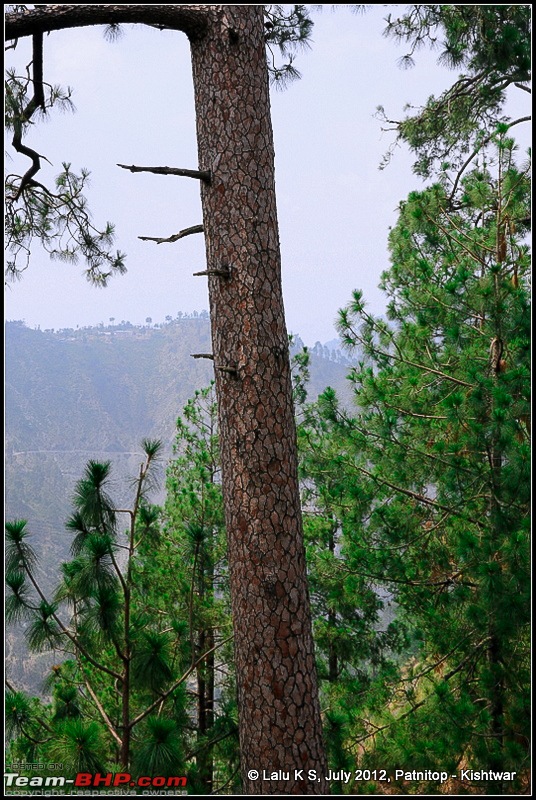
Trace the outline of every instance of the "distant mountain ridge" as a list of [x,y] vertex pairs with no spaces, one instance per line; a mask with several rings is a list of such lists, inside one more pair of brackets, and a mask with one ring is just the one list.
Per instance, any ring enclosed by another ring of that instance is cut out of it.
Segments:
[[[22,517],[41,529],[45,540],[68,516],[73,488],[89,458],[112,460],[115,474],[120,478],[137,472],[139,444],[143,437],[161,438],[164,442],[167,456],[171,455],[177,417],[195,390],[207,386],[214,376],[210,360],[190,358],[192,353],[211,352],[208,314],[202,314],[182,315],[161,325],[135,326],[129,323],[72,330],[44,331],[29,328],[22,322],[7,322],[5,329],[5,426],[6,512],[9,518]],[[350,363],[342,353],[317,342],[310,352],[310,399],[314,398],[329,385],[335,387],[347,401],[351,393],[345,379]],[[296,336],[293,351],[303,348],[303,342]]]
[[[130,503],[130,478],[137,473],[141,459],[139,443],[146,437],[163,439],[167,459],[172,455],[176,420],[189,397],[212,381],[214,368],[209,360],[191,358],[192,353],[211,352],[208,314],[179,317],[159,326],[134,326],[129,323],[73,330],[45,331],[27,328],[23,322],[8,322],[5,327],[5,504],[6,519],[26,518],[41,562],[41,578],[48,587],[57,581],[57,565],[68,557],[70,538],[65,529],[75,485],[89,459],[112,461],[113,493],[118,503]],[[328,384],[349,396],[345,378],[350,363],[343,354],[317,343],[310,351],[310,399],[314,399]],[[35,656],[28,657],[21,650],[20,632],[10,631],[6,642],[10,671],[18,674],[18,685],[39,690],[35,683]],[[162,502],[164,495],[164,475],[160,493],[153,501]],[[300,349],[304,344],[297,338],[294,347]]]

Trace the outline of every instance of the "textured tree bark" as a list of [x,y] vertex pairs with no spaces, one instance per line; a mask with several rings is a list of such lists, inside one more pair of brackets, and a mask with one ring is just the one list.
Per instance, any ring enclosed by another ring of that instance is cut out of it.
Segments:
[[22,11],[8,12],[5,16],[5,39],[12,39],[40,33],[69,28],[103,24],[142,23],[161,28],[180,30],[190,36],[201,35],[205,29],[207,16],[203,13],[203,6],[170,4],[164,5],[129,4],[111,5],[79,4],[57,4],[40,6]]
[[[265,51],[262,6],[207,6],[208,23],[205,35],[192,41],[192,54],[200,170],[211,170],[212,182],[201,187],[208,270],[230,266],[230,276],[208,275],[219,417],[224,499],[228,540],[238,693],[242,775],[244,794],[328,794],[312,637],[297,472],[296,440],[287,338],[282,299],[279,241],[275,197],[274,160]],[[280,779],[262,780],[263,772],[282,773]],[[261,772],[258,780],[249,779],[251,769]],[[316,770],[317,781],[308,779],[308,770]]]
[[[275,197],[274,161],[263,23],[263,6],[54,5],[6,15],[6,39],[69,27],[122,22],[138,22],[185,31],[191,40],[200,170],[211,171],[211,182],[201,187],[208,270],[226,273],[208,275],[222,458],[222,479],[228,540],[238,693],[241,762],[244,794],[328,794],[311,625],[297,473],[296,439],[287,338],[282,299],[279,241]],[[257,781],[250,777],[251,769],[261,773]]]

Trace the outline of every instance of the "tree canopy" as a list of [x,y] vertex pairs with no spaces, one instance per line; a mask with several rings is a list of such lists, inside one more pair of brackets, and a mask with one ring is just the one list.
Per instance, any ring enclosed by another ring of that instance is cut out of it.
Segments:
[[406,143],[416,156],[414,171],[427,178],[445,162],[459,169],[465,161],[485,145],[497,124],[507,122],[512,125],[529,120],[529,116],[514,120],[508,118],[504,108],[510,90],[530,93],[531,63],[530,35],[531,6],[519,5],[410,5],[399,18],[388,14],[385,35],[409,45],[409,50],[401,60],[402,67],[412,67],[418,49],[427,46],[439,51],[438,62],[452,69],[463,70],[455,82],[438,97],[431,97],[423,108],[417,109],[409,105],[410,114],[401,121],[388,120],[383,108],[379,107],[379,118],[397,131],[398,140]]

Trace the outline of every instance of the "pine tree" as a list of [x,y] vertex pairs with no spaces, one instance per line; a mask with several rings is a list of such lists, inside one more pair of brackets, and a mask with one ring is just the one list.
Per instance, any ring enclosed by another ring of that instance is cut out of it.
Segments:
[[[531,63],[531,10],[529,5],[419,5],[408,5],[400,17],[394,18],[389,14],[384,34],[409,45],[409,52],[400,60],[403,67],[412,67],[417,51],[427,45],[439,51],[438,62],[452,69],[464,70],[454,83],[437,98],[432,96],[422,108],[406,107],[411,112],[402,120],[388,120],[382,107],[378,109],[380,118],[397,132],[397,139],[407,144],[417,158],[414,167],[417,174],[430,177],[446,162],[459,169],[488,143],[498,123],[508,122],[510,126],[529,121],[530,115],[508,120],[505,110],[506,99],[513,92],[530,93]],[[393,150],[385,157],[388,162]]]
[[[177,422],[177,434],[174,448],[175,456],[167,470],[167,496],[162,519],[166,544],[160,556],[162,569],[171,570],[175,577],[173,587],[169,587],[162,608],[169,607],[172,593],[174,613],[183,619],[187,643],[187,659],[194,664],[204,652],[213,650],[215,637],[231,630],[224,518],[217,426],[217,408],[213,385],[203,390],[198,390],[188,402]],[[195,753],[196,770],[189,773],[190,790],[200,794],[207,794],[236,780],[238,769],[238,748],[236,720],[235,685],[231,652],[225,648],[218,650],[218,664],[213,651],[196,667],[195,708],[190,712],[195,719],[196,740],[192,746]]]
[[341,528],[352,544],[342,569],[357,579],[368,578],[389,591],[412,635],[411,657],[400,663],[396,682],[390,672],[379,674],[367,697],[368,713],[354,719],[353,745],[367,745],[367,763],[411,769],[446,768],[450,774],[462,766],[517,771],[518,784],[469,783],[471,791],[483,784],[488,792],[516,791],[528,767],[529,705],[529,451],[529,327],[527,221],[530,192],[529,166],[514,164],[515,145],[504,130],[494,137],[494,149],[459,181],[460,191],[454,203],[449,173],[427,190],[412,193],[401,206],[399,220],[390,235],[391,267],[381,282],[389,298],[388,321],[368,314],[359,291],[340,317],[340,331],[347,346],[360,349],[361,361],[352,374],[359,412],[352,418],[339,408],[334,392],[326,392],[321,402],[322,418],[334,437],[337,469],[332,472]]
[[[348,435],[354,420],[340,406],[333,390],[328,388],[314,403],[307,402],[307,352],[298,355],[300,367],[297,394],[299,423],[298,430],[305,535],[322,706],[324,710],[324,732],[330,766],[336,774],[344,769],[353,775],[358,760],[351,740],[355,732],[355,719],[360,717],[371,698],[378,675],[393,675],[398,654],[407,650],[407,625],[394,619],[391,589],[379,585],[376,577],[353,568],[355,561],[360,558],[361,549],[354,530],[362,524],[360,513],[365,494],[364,487],[347,474],[353,459],[353,445]],[[353,785],[337,780],[332,785],[332,792],[339,794],[347,793]]]
[[[154,603],[162,577],[158,573],[158,554],[163,545],[156,507],[150,505],[146,496],[151,487],[161,443],[147,440],[143,443],[145,456],[134,485],[134,499],[131,508],[117,508],[109,494],[110,464],[91,461],[76,488],[73,513],[66,526],[73,535],[71,550],[73,558],[61,566],[62,577],[52,601],[47,598],[38,581],[38,561],[32,547],[26,521],[19,520],[7,523],[7,616],[10,621],[26,620],[26,634],[30,648],[36,651],[51,650],[58,654],[58,663],[53,667],[47,682],[54,698],[51,708],[39,701],[27,699],[11,685],[7,711],[8,728],[14,736],[10,749],[14,760],[61,762],[74,771],[109,772],[119,764],[122,770],[143,774],[180,775],[186,757],[187,731],[185,682],[211,652],[196,653],[193,661],[182,657],[183,624],[170,607],[162,611],[162,601]],[[127,516],[129,529],[123,534],[118,519]]]

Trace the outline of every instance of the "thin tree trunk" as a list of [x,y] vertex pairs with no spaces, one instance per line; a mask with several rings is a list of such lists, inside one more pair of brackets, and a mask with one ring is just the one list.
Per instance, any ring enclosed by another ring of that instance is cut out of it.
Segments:
[[[199,780],[206,795],[210,795],[213,787],[213,763],[212,748],[207,746],[202,740],[210,736],[213,720],[214,670],[214,653],[211,653],[204,662],[197,667],[197,682],[198,712],[197,735],[201,747],[196,757],[199,776]],[[198,592],[200,605],[203,606],[207,592],[213,597],[213,578],[212,559],[213,555],[212,538],[210,538],[209,543],[205,543],[201,552],[199,563]],[[208,651],[214,646],[214,634],[210,626],[199,631],[197,652],[195,658]],[[206,550],[208,546],[208,559]]]
[[[496,555],[500,548],[504,524],[499,501],[501,494],[502,457],[498,443],[501,431],[495,430],[490,459],[491,472],[490,493],[490,551],[488,557],[490,561],[490,575],[495,575],[489,586],[489,634],[488,657],[491,684],[490,689],[490,731],[493,751],[490,757],[490,768],[501,772],[504,767],[504,685],[502,647],[502,637],[500,631],[499,611],[496,599],[504,596],[501,573],[491,572],[495,566]],[[498,795],[503,794],[503,783],[496,781],[489,785],[489,790]]]
[[121,693],[122,695],[122,740],[120,756],[120,762],[122,767],[126,772],[129,769],[130,755],[131,719],[130,721],[130,663],[126,660],[124,671],[123,685]]
[[[213,705],[214,701],[214,654],[213,653],[197,668],[198,718],[197,733],[198,739],[210,738],[212,727],[214,723]],[[213,787],[213,756],[212,747],[207,747],[205,743],[199,751],[196,758],[200,782],[206,795],[211,795]],[[201,630],[199,637],[199,653],[208,652],[214,645],[214,638],[212,629]]]
[[[297,473],[296,441],[287,338],[282,301],[278,231],[275,200],[273,140],[270,117],[262,6],[212,6],[207,31],[192,47],[200,169],[211,171],[212,181],[201,188],[208,269],[230,267],[230,276],[209,275],[209,287],[222,462],[222,480],[228,541],[238,691],[239,725],[243,787],[245,794],[328,794],[305,564]],[[262,780],[262,771],[285,773],[280,779]],[[259,780],[250,779],[250,770],[260,771]],[[316,780],[308,779],[308,770],[316,770]]]
[[[488,659],[491,685],[490,690],[490,732],[493,749],[490,759],[490,768],[501,772],[504,768],[504,682],[502,660],[502,638],[499,631],[500,627],[498,618],[497,599],[503,596],[504,588],[501,584],[500,572],[490,584],[489,595],[489,634]],[[502,459],[495,441],[491,453],[491,488],[490,515],[491,536],[490,541],[490,562],[494,562],[501,540],[501,510],[496,498],[501,495],[501,481]],[[488,785],[490,791],[499,795],[503,794],[503,782],[495,781]],[[490,563],[490,569],[494,567],[494,563]]]
[[[332,639],[330,640],[328,650],[328,681],[331,683],[335,683],[338,678],[338,659],[335,645]],[[330,630],[335,634],[336,631],[337,617],[335,609],[330,605],[328,612],[328,622]],[[333,526],[330,531],[329,535],[328,546],[329,551],[333,556],[335,553],[335,536],[337,528]]]
[[[503,596],[502,576],[501,571],[495,572],[495,560],[500,552],[504,522],[501,508],[502,486],[502,458],[501,445],[502,435],[500,417],[495,417],[495,394],[492,390],[489,397],[489,420],[491,424],[491,447],[489,455],[490,469],[490,538],[489,542],[490,578],[488,587],[489,595],[489,635],[488,656],[490,676],[490,727],[492,750],[490,757],[490,767],[497,771],[502,771],[504,760],[504,686],[502,660],[502,644],[500,632],[499,610],[497,606],[497,599]],[[501,369],[504,344],[502,338],[499,307],[501,302],[499,284],[499,276],[496,272],[493,283],[495,306],[491,316],[495,318],[495,335],[490,344],[490,370],[494,385],[497,390]],[[496,248],[496,259],[498,264],[502,264],[506,256],[506,242],[502,220],[502,160],[500,160],[496,218],[497,237]],[[489,790],[499,795],[503,794],[503,782],[496,781],[488,785]]]

